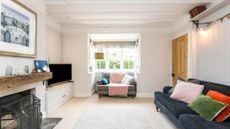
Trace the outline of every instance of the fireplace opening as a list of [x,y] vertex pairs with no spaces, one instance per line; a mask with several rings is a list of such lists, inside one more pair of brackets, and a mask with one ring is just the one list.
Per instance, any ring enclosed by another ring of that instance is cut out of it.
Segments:
[[0,125],[1,129],[39,129],[41,128],[42,114],[41,116],[40,105],[40,100],[33,94],[32,94],[31,90],[27,91],[26,91],[18,93],[4,97],[0,98],[0,115],[1,121]]

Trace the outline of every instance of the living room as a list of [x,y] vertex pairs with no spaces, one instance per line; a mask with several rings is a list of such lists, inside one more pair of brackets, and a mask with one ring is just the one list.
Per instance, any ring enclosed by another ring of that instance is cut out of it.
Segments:
[[[1,0],[1,31],[0,54],[0,104],[1,129],[8,129],[104,129],[226,129],[230,128],[229,115],[230,83],[229,76],[230,70],[229,66],[230,61],[229,54],[230,46],[229,42],[230,22],[230,0],[192,0],[188,1],[180,0],[125,0],[121,1],[113,0],[40,0],[33,1],[29,0]],[[195,103],[207,100],[220,106],[219,110],[207,107],[215,107]],[[219,99],[212,98],[213,94],[218,94]],[[225,117],[219,118],[225,110]],[[34,110],[27,110],[32,106]],[[28,99],[26,104],[22,102]],[[28,103],[32,103],[29,108]]]

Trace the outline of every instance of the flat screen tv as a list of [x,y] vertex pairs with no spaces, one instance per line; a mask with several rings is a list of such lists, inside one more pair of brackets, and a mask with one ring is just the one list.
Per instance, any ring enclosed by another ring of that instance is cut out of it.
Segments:
[[49,80],[48,81],[48,85],[49,85],[61,82],[70,81],[72,80],[72,65],[70,64],[49,64],[50,72],[54,73],[53,74],[53,78]]

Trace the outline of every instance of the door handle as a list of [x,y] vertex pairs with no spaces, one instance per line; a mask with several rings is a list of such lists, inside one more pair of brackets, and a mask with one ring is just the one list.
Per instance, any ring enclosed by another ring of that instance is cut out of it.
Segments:
[[173,77],[175,77],[175,74],[173,73],[170,75]]

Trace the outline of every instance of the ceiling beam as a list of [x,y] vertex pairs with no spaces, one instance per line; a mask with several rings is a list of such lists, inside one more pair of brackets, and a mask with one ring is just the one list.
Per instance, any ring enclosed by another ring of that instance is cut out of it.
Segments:
[[175,16],[182,15],[185,13],[177,12],[161,12],[163,11],[159,12],[67,12],[63,11],[65,12],[48,12],[47,14],[50,16],[54,17],[67,16],[80,17],[84,16],[84,17],[88,16],[92,17],[93,16],[102,17],[111,16],[115,17],[118,16],[125,17],[123,16],[128,17],[135,17],[139,16],[144,17],[150,17],[155,16],[153,17],[160,16],[168,16],[170,17]]
[[214,1],[212,0],[45,0],[45,2],[47,5],[68,4],[100,4],[105,3],[103,4],[108,3],[126,3],[135,4],[144,3],[161,4],[176,4],[174,3],[179,4],[206,4],[211,3]]

